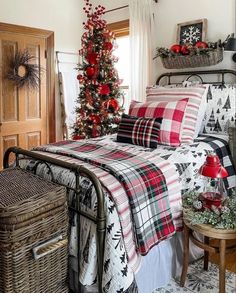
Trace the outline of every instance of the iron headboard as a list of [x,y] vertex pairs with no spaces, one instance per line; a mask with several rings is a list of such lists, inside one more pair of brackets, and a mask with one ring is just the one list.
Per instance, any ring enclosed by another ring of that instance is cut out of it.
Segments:
[[[192,71],[172,72],[165,73],[160,75],[157,79],[156,81],[156,85],[159,85],[161,79],[166,78],[167,78],[167,85],[174,84],[171,81],[171,77],[182,76],[186,76],[185,80],[189,80],[190,78],[195,76],[196,77],[200,79],[201,83],[209,83],[219,85],[224,85],[225,83],[225,75],[228,74],[234,75],[236,78],[236,70],[224,69],[221,69],[217,70],[210,70]],[[208,81],[208,82],[203,80],[202,75],[216,75],[221,77],[221,81],[217,81],[211,82],[213,81]]]

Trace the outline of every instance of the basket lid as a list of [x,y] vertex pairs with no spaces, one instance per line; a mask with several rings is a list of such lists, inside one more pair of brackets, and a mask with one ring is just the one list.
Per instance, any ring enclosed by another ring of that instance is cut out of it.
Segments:
[[19,168],[10,168],[4,170],[0,172],[0,213],[6,209],[17,206],[19,207],[23,204],[27,202],[32,201],[32,205],[37,204],[37,199],[41,199],[43,197],[48,193],[60,189],[65,189],[64,187],[41,178],[40,177]]

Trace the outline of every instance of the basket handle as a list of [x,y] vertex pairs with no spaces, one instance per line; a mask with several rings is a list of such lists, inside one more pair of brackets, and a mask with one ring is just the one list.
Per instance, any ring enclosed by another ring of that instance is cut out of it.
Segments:
[[66,245],[67,245],[68,241],[67,239],[63,239],[62,235],[60,235],[44,243],[37,246],[32,249],[33,253],[34,259],[37,260],[45,256],[62,247]]

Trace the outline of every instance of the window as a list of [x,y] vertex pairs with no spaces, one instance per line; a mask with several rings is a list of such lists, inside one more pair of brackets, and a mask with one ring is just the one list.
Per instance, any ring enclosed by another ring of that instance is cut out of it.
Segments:
[[118,71],[119,77],[123,82],[120,86],[124,93],[124,104],[125,112],[127,112],[130,103],[129,92],[130,77],[129,58],[129,20],[126,20],[117,22],[113,23],[107,25],[109,30],[114,32],[116,37],[116,40],[118,47],[113,54],[119,58],[119,59],[115,66]]

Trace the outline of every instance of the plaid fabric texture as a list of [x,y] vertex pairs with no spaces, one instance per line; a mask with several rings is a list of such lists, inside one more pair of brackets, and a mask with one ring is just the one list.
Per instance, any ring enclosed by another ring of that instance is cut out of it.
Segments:
[[168,101],[156,102],[154,101],[143,103],[132,101],[130,106],[129,113],[131,115],[141,117],[146,117],[156,118],[160,117],[163,118],[160,130],[158,141],[160,143],[173,146],[180,146],[180,138],[182,121],[184,116],[185,109],[188,102],[188,98],[177,101],[169,102]]
[[187,144],[192,143],[195,135],[195,131],[199,114],[200,107],[206,88],[201,86],[201,87],[176,88],[168,88],[156,86],[152,87],[147,87],[146,89],[147,101],[149,102],[154,101],[158,102],[163,101],[176,101],[180,100],[184,98],[188,98],[188,101],[184,115],[183,122],[180,139],[181,144]]
[[146,147],[151,148],[157,148],[158,137],[160,129],[162,118],[151,119],[153,118],[140,118],[123,114],[120,122],[118,131],[117,136],[117,141]]
[[[123,186],[127,194],[132,215],[138,249],[141,254],[145,255],[153,245],[175,233],[175,227],[173,223],[169,202],[168,191],[165,178],[159,168],[155,165],[146,160],[127,152],[117,149],[108,148],[104,146],[72,141],[68,141],[62,143],[38,147],[35,150],[50,152],[79,159],[99,167],[113,175]],[[125,209],[130,208],[126,206]]]

